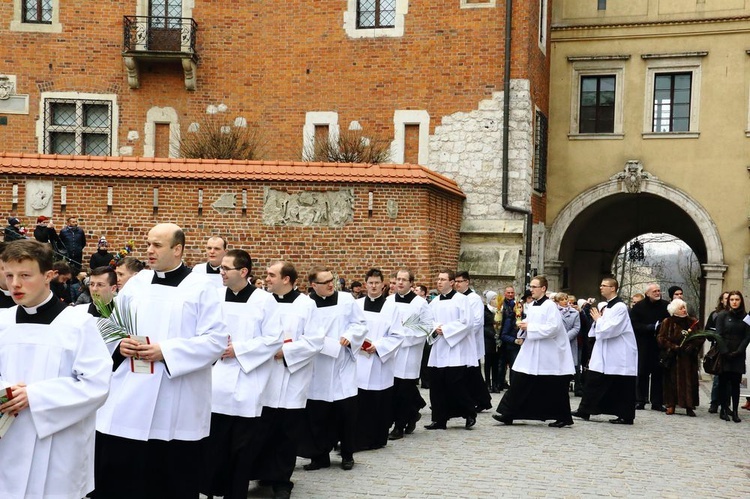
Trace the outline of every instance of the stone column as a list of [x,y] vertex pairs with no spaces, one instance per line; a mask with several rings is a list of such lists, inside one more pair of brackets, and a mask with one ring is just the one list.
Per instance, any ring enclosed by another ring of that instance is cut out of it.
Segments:
[[556,292],[561,291],[562,281],[562,270],[564,263],[563,261],[555,260],[546,260],[544,263],[544,274],[548,281],[548,291],[554,291]]
[[705,282],[705,297],[703,305],[703,317],[707,318],[713,309],[723,291],[724,281],[724,274],[729,266],[722,264],[713,264],[709,263],[700,265],[703,271]]

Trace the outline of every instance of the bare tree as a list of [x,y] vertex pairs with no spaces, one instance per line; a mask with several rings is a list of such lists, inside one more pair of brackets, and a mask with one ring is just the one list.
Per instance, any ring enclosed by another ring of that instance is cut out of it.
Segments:
[[390,160],[390,141],[377,137],[364,137],[362,130],[346,130],[339,133],[338,138],[330,137],[326,140],[309,140],[310,146],[303,151],[303,160],[340,163],[357,163],[374,164],[385,163]]
[[244,119],[238,117],[232,124],[225,114],[215,112],[212,114],[208,113],[202,118],[201,122],[192,124],[186,134],[181,135],[178,139],[180,146],[180,155],[184,158],[223,159],[256,160],[262,159],[265,142],[264,138],[258,127],[253,125],[248,125]]

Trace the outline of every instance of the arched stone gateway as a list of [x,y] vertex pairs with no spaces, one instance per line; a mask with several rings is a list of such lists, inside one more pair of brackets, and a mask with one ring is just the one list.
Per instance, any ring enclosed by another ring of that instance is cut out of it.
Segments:
[[545,246],[545,272],[550,283],[550,289],[561,289],[566,285],[578,293],[597,297],[599,279],[609,268],[617,251],[630,239],[647,232],[668,233],[678,237],[687,243],[697,255],[703,271],[704,286],[702,310],[712,309],[722,291],[725,270],[723,250],[717,227],[706,210],[694,199],[684,192],[663,182],[646,172],[639,161],[629,161],[622,172],[578,195],[560,212],[548,231]]

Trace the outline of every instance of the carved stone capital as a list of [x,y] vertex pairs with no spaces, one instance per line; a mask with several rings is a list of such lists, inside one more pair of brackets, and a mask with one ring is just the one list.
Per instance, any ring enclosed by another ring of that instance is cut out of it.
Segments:
[[124,59],[129,87],[132,89],[139,89],[139,71],[137,59],[135,57],[131,57],[125,56]]
[[184,58],[181,60],[183,69],[185,81],[185,86],[187,90],[193,91],[196,89],[197,71],[197,65],[192,59]]

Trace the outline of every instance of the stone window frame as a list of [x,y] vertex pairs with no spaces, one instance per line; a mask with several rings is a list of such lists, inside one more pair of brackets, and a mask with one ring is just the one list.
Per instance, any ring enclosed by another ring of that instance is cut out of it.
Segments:
[[538,35],[537,39],[538,45],[542,53],[546,56],[546,47],[548,38],[549,10],[549,5],[548,0],[539,0],[538,25]]
[[180,158],[180,130],[178,113],[173,107],[155,107],[147,110],[146,121],[144,128],[144,134],[143,157],[155,157],[156,137],[156,124],[168,124],[170,133],[169,144],[169,158]]
[[394,27],[390,28],[357,28],[357,9],[359,0],[347,0],[347,8],[343,15],[343,27],[348,37],[357,39],[362,38],[403,37],[405,26],[405,17],[408,12],[409,0],[396,0],[396,9]]
[[489,8],[496,8],[496,0],[485,0],[480,2],[467,0],[460,0],[460,8],[463,9]]
[[109,129],[110,139],[110,152],[109,156],[118,156],[118,138],[119,108],[116,94],[103,94],[72,92],[42,92],[39,101],[39,117],[36,123],[38,146],[38,150],[40,154],[46,154],[44,147],[47,130],[45,120],[46,118],[45,107],[48,101],[68,100],[87,101],[91,100],[106,101],[110,101],[111,123],[111,128]]
[[[136,16],[149,16],[149,8],[150,0],[136,0]],[[195,4],[195,0],[182,0],[182,18],[192,18],[192,12]]]
[[23,32],[54,33],[61,33],[63,27],[59,20],[60,16],[60,0],[52,0],[52,18],[51,23],[37,23],[25,22],[23,19],[23,4],[24,0],[13,0],[13,16],[9,27],[10,31]]
[[[645,81],[643,124],[642,138],[646,139],[663,138],[699,138],[700,134],[699,124],[702,65],[701,59],[706,56],[709,52],[692,52],[690,53],[664,54],[644,54],[640,57],[647,62]],[[652,131],[653,121],[654,93],[654,83],[657,75],[667,73],[688,73],[692,73],[690,118],[689,131],[673,132],[656,132]]]
[[396,110],[394,113],[394,139],[391,145],[391,161],[395,164],[403,164],[405,155],[405,145],[406,125],[419,125],[418,164],[426,166],[429,160],[429,146],[430,114],[425,110]]
[[305,158],[308,152],[314,151],[315,143],[315,126],[328,126],[328,137],[329,141],[337,141],[340,133],[338,117],[338,113],[334,111],[316,111],[306,113],[305,124],[303,127],[303,140],[302,157]]
[[[572,63],[570,120],[568,138],[572,140],[599,139],[624,139],[624,80],[625,65],[631,56],[625,55],[614,55],[616,56],[569,57],[568,61]],[[580,107],[580,92],[581,78],[585,76],[610,76],[615,75],[615,91],[614,128],[612,133],[579,133]]]

